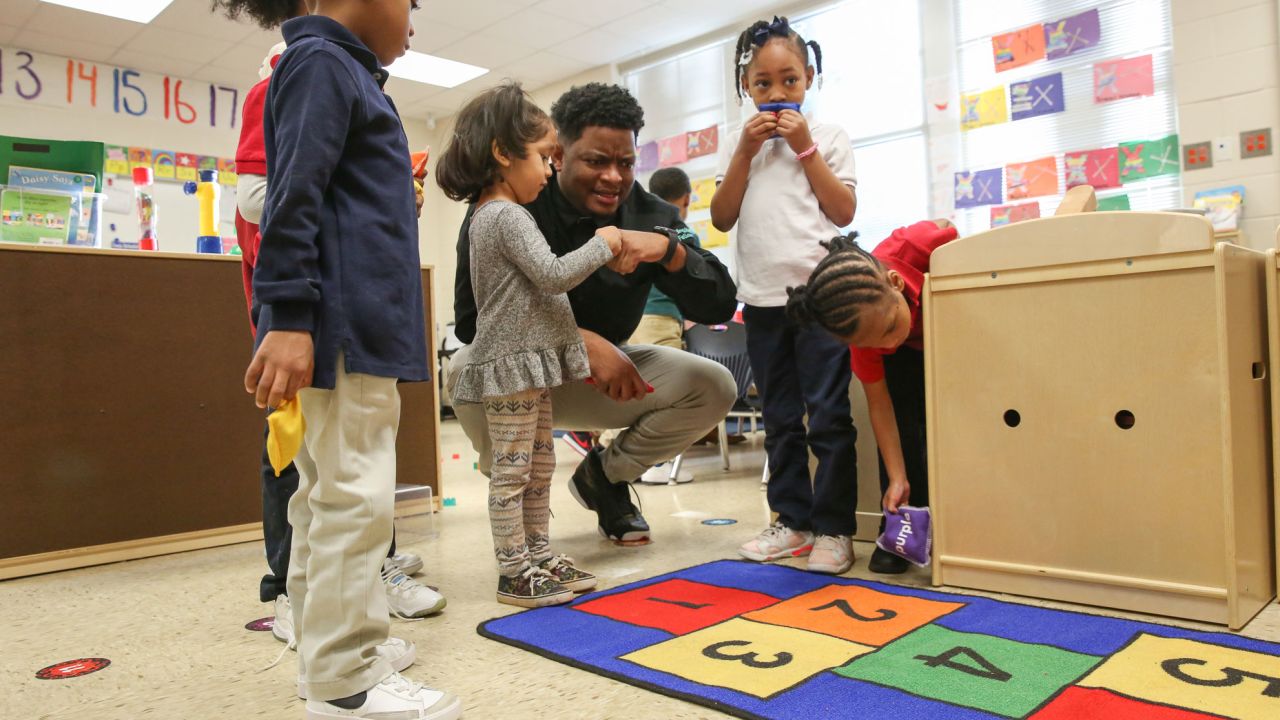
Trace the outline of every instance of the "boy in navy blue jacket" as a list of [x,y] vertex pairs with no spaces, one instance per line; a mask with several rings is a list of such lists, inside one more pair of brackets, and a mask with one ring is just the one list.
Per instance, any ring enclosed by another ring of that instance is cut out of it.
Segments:
[[407,142],[397,111],[382,89],[388,65],[407,50],[416,0],[320,0],[311,16],[291,20],[282,27],[288,48],[277,64],[263,115],[269,185],[253,287],[258,346],[244,382],[260,407],[273,407],[297,395],[306,424],[303,446],[296,459],[301,482],[288,507],[294,533],[288,581],[299,651],[300,692],[307,697],[306,718],[388,717],[441,720],[459,717],[462,705],[456,696],[408,682],[394,670],[382,646],[389,638],[389,621],[380,573],[391,538],[400,400],[397,381],[426,381],[428,373],[414,194]]

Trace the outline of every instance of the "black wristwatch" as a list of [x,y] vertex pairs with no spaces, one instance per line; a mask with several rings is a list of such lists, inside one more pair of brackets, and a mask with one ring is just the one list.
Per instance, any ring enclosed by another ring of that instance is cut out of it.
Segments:
[[679,232],[673,229],[661,226],[655,226],[653,230],[657,233],[666,235],[668,239],[668,246],[666,252],[658,263],[664,266],[672,260],[676,253],[680,240]]

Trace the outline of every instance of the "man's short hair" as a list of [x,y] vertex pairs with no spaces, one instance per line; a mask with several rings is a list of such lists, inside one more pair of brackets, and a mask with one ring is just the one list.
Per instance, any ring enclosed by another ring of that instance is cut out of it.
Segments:
[[575,86],[561,96],[552,106],[551,115],[559,133],[561,145],[568,145],[580,138],[587,127],[595,126],[631,130],[636,137],[644,125],[643,110],[627,89],[616,85],[600,83],[590,83],[580,86]]
[[683,170],[673,167],[668,167],[656,171],[651,177],[649,183],[650,192],[667,202],[673,202],[691,193],[692,189],[689,177]]

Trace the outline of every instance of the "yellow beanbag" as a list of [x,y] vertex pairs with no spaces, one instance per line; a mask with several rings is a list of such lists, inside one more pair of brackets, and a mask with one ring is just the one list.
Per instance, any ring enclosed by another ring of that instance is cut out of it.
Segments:
[[268,416],[268,426],[267,449],[269,460],[276,476],[279,477],[281,473],[296,457],[301,447],[305,430],[305,423],[299,400],[296,398],[284,401]]

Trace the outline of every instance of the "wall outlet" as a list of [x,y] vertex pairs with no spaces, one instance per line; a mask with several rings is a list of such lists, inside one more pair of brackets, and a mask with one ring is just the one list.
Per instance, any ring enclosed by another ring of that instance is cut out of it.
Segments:
[[1240,154],[1242,159],[1272,155],[1272,140],[1270,127],[1242,132],[1240,134]]
[[1205,141],[1196,143],[1187,144],[1183,146],[1183,166],[1186,171],[1212,168],[1213,163],[1212,142]]
[[1212,151],[1214,159],[1219,162],[1227,161],[1236,159],[1237,138],[1226,136],[1215,138],[1212,142]]

